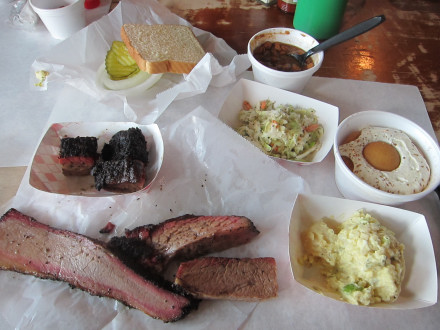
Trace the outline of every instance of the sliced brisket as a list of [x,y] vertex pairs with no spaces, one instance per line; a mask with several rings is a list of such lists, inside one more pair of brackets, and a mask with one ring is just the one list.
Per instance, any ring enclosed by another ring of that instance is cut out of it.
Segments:
[[175,283],[181,286],[195,296],[200,298],[213,299],[228,299],[235,300],[256,301],[276,297],[278,289],[276,263],[274,258],[245,258],[241,259],[229,258],[207,257],[182,263],[179,268],[176,275]]
[[160,274],[165,268],[171,260],[188,260],[214,252],[218,252],[247,243],[257,236],[259,232],[249,218],[238,216],[203,216],[186,215],[168,220],[156,225],[147,225],[126,231],[125,237],[113,237],[108,244],[109,249],[125,259],[135,259],[145,267]]
[[134,272],[98,242],[87,237],[69,231],[52,228],[11,208],[0,220],[0,269],[10,270],[43,278],[64,281],[93,295],[104,296],[116,299],[131,307],[138,309],[155,318],[161,319],[166,322],[179,320],[198,304],[190,298],[162,288]]

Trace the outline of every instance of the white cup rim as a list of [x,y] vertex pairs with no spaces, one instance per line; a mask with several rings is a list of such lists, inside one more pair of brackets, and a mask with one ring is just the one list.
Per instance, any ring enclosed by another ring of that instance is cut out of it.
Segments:
[[35,3],[36,0],[29,0],[29,2],[31,6],[35,11],[43,13],[44,11],[45,15],[56,15],[63,14],[65,11],[70,10],[71,7],[84,2],[84,0],[64,0],[64,2],[71,2],[69,3],[68,3],[62,7],[56,8],[44,8]]

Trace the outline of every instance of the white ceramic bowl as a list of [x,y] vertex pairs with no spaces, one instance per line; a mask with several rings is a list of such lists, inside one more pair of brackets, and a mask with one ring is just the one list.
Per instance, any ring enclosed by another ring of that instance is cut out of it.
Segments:
[[313,108],[318,118],[319,123],[323,124],[324,134],[321,141],[322,145],[310,162],[305,162],[285,160],[297,164],[308,165],[320,162],[324,159],[332,147],[339,119],[339,108],[335,106],[298,94],[246,79],[242,79],[236,83],[227,97],[219,113],[219,119],[235,130],[242,125],[239,119],[239,112],[242,108],[243,101],[247,101],[253,104],[258,104],[260,101],[268,99],[276,102],[277,105],[288,104],[305,108]]
[[[340,123],[334,141],[335,169],[335,178],[338,189],[346,198],[372,202],[390,205],[397,205],[420,199],[434,190],[440,183],[440,150],[437,142],[433,140],[429,134],[413,122],[401,116],[392,113],[380,111],[362,111],[349,116]],[[422,153],[427,161],[431,169],[431,177],[428,185],[422,192],[406,195],[388,193],[375,188],[369,185],[356,176],[345,164],[341,157],[338,149],[340,144],[349,133],[354,131],[358,131],[368,126],[374,126],[394,128],[401,130],[407,134]]]
[[300,194],[296,200],[292,214],[289,233],[289,250],[293,275],[296,281],[311,290],[333,299],[340,300],[339,295],[328,289],[320,272],[314,267],[305,267],[298,261],[304,254],[300,235],[315,222],[320,221],[324,217],[330,217],[339,223],[346,221],[356,211],[362,209],[373,216],[382,224],[394,232],[398,240],[405,245],[404,255],[406,267],[406,271],[399,298],[393,303],[383,303],[370,306],[375,308],[398,309],[413,309],[431,306],[437,302],[437,272],[434,251],[428,226],[424,215],[397,208],[383,205],[324,196]]
[[301,93],[313,74],[321,67],[324,56],[323,51],[311,56],[314,63],[313,67],[304,71],[294,72],[285,72],[272,69],[258,62],[252,54],[254,49],[266,41],[276,42],[280,42],[293,45],[307,51],[318,44],[318,41],[309,35],[301,31],[293,29],[292,28],[273,28],[262,30],[253,36],[248,43],[247,51],[249,59],[252,65],[253,74],[256,81],[272,86],[299,93]]

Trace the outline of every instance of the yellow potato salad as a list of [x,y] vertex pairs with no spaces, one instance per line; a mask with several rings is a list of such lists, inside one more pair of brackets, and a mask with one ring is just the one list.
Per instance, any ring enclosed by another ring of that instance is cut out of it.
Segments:
[[336,226],[332,226],[330,221],[324,219],[313,224],[307,231],[302,234],[302,240],[305,253],[302,261],[310,266],[315,264],[320,267],[329,287],[337,291],[346,302],[358,305],[369,305],[384,302],[392,302],[396,300],[400,293],[405,271],[404,250],[404,245],[398,242],[393,232],[385,227],[375,218],[361,210],[355,213],[346,221]]

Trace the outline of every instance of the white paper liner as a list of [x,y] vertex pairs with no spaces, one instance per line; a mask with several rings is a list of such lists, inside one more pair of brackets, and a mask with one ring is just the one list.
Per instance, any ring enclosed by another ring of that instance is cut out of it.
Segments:
[[[251,65],[246,55],[239,55],[222,40],[205,31],[192,27],[187,21],[172,13],[164,6],[153,0],[126,0],[120,2],[112,12],[78,32],[68,39],[55,46],[49,53],[36,59],[32,65],[30,76],[30,88],[44,90],[54,83],[68,84],[90,95],[99,101],[111,107],[123,109],[125,115],[128,120],[146,124],[154,122],[170,104],[173,100],[185,98],[205,92],[209,85],[218,86],[224,86],[236,81],[236,76],[248,69]],[[125,23],[163,24],[177,24],[190,26],[207,53],[189,75],[173,74],[164,74],[159,82],[149,89],[143,92],[127,95],[103,89],[95,83],[98,70],[104,61],[106,54],[114,40],[121,40],[120,33],[121,26]],[[35,86],[36,81],[35,72],[45,70],[50,73],[42,87]]]

